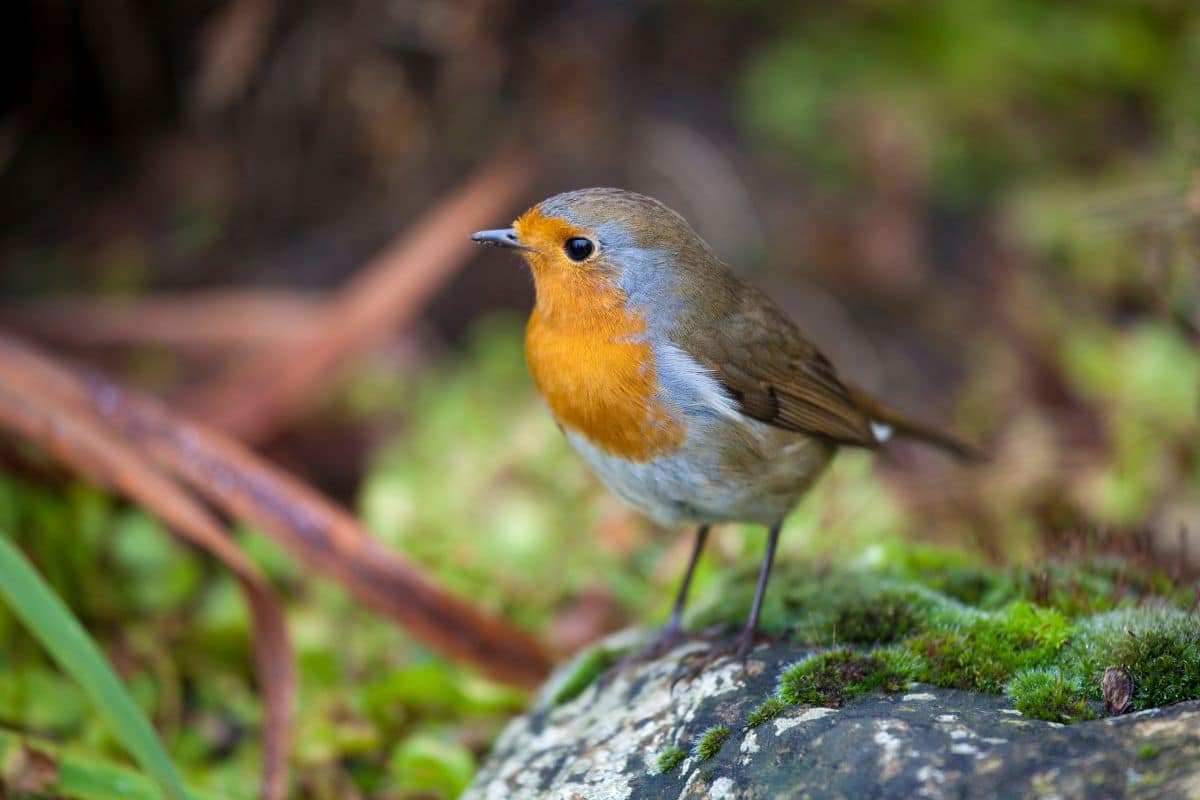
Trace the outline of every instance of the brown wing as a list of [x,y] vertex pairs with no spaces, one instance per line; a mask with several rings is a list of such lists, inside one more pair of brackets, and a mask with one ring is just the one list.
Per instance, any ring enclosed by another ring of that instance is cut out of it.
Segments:
[[819,435],[842,443],[871,447],[880,444],[871,430],[870,419],[858,403],[855,394],[839,379],[833,366],[768,299],[751,289],[747,289],[733,311],[707,332],[697,331],[690,342],[693,355],[712,369],[738,403],[741,411],[751,417],[778,427]]

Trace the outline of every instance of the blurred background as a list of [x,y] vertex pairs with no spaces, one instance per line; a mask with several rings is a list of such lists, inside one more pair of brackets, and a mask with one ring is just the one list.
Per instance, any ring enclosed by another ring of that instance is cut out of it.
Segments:
[[[517,258],[468,247],[473,229],[502,226],[539,198],[572,188],[610,184],[653,195],[681,212],[738,273],[772,295],[846,375],[913,414],[985,444],[993,459],[974,468],[899,443],[877,457],[847,452],[790,520],[782,558],[842,560],[870,557],[898,541],[934,544],[991,566],[1088,553],[1138,559],[1183,580],[1200,569],[1200,17],[1192,0],[945,0],[830,3],[450,0],[147,2],[136,0],[9,2],[0,14],[0,329],[112,373],[241,438],[357,513],[373,533],[450,588],[542,637],[561,655],[621,626],[663,619],[690,543],[627,512],[570,455],[523,372],[521,331],[533,285]],[[238,797],[252,793],[258,714],[242,609],[232,580],[141,512],[73,479],[9,457],[0,462],[0,524],[18,539],[121,668],[191,781]],[[238,536],[284,595],[301,666],[295,789],[302,797],[453,797],[521,695],[432,655],[254,534]],[[0,722],[105,752],[115,749],[78,694],[9,620],[0,625]],[[763,544],[760,530],[721,531],[698,577],[699,594],[723,571],[752,567]]]

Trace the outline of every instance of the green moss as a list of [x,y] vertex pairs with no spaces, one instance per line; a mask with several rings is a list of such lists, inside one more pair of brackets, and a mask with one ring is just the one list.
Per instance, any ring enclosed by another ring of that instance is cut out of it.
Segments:
[[668,773],[675,769],[686,757],[686,751],[677,746],[671,746],[660,752],[657,760],[658,770],[660,774]]
[[984,608],[998,608],[1016,600],[1023,600],[1043,607],[1054,608],[1070,619],[1135,605],[1143,599],[1153,597],[1187,609],[1194,600],[1189,587],[1174,585],[1166,576],[1139,569],[1119,560],[1098,558],[1074,562],[1052,561],[1042,564],[1009,569],[979,601]]
[[1059,612],[1016,601],[998,612],[983,612],[967,609],[944,615],[934,623],[933,630],[908,639],[904,646],[917,661],[916,680],[944,687],[998,693],[1007,681],[1018,671],[1052,662],[1070,638],[1070,625]]
[[[798,585],[790,582],[783,605],[793,620],[793,639],[810,645],[831,647],[790,666],[780,674],[778,691],[747,715],[750,728],[776,717],[791,704],[838,706],[854,696],[878,689],[897,691],[911,680],[946,688],[1007,693],[1025,716],[1066,723],[1094,717],[1104,670],[1112,665],[1127,671],[1134,683],[1133,709],[1139,710],[1200,697],[1200,619],[1179,609],[1194,589],[1173,586],[1162,577],[1098,560],[1075,565],[1058,563],[994,573],[990,579],[977,567],[978,587],[976,607],[899,576],[895,569],[886,577],[863,570],[810,574]],[[899,570],[936,583],[925,569],[933,562],[926,558]],[[1146,597],[1158,598],[1159,605],[1147,606]]]
[[878,570],[900,581],[922,586],[940,595],[968,605],[978,605],[984,597],[992,593],[1001,577],[999,572],[983,565],[974,557],[962,552],[898,540],[893,540],[871,549],[864,559]]
[[808,596],[804,600],[803,625],[798,629],[796,638],[805,643],[816,645],[836,643],[868,645],[892,643],[910,635],[930,629],[936,616],[951,602],[922,586],[883,579],[867,582],[855,577],[848,576],[842,579],[813,585]]
[[730,733],[729,728],[722,725],[710,727],[697,738],[692,752],[700,762],[713,758],[720,750]]
[[[768,604],[771,631],[787,633],[794,642],[827,649],[785,669],[779,677],[779,690],[746,716],[750,728],[774,718],[790,705],[835,705],[874,689],[898,690],[911,680],[946,688],[1009,694],[1017,708],[1031,718],[1067,722],[1092,717],[1101,698],[1100,681],[1107,666],[1120,667],[1132,677],[1136,710],[1200,697],[1200,619],[1182,610],[1193,602],[1195,586],[1175,585],[1165,578],[1115,560],[1091,559],[1079,563],[1055,562],[1005,570],[991,569],[954,554],[942,555],[932,548],[914,548],[912,552],[880,546],[867,552],[854,569],[838,570],[800,565],[783,565],[774,602]],[[748,576],[743,587],[718,593],[724,604],[712,603],[698,621],[702,626],[741,617],[752,581]]]
[[1016,708],[1029,718],[1068,723],[1096,717],[1087,704],[1086,692],[1082,683],[1077,677],[1066,675],[1057,667],[1026,669],[1016,675],[1008,684],[1005,691],[1012,699]]
[[1158,746],[1148,743],[1147,743],[1140,746],[1137,751],[1138,758],[1142,760],[1152,760],[1160,756],[1161,750]]
[[1200,622],[1195,615],[1168,608],[1119,610],[1087,620],[1081,625],[1069,651],[1066,666],[1085,684],[1092,699],[1101,700],[1100,680],[1106,668],[1113,665],[1126,671],[1133,681],[1132,710],[1142,710],[1200,697]]
[[751,711],[747,717],[746,727],[753,728],[775,718],[788,707],[788,704],[776,696],[772,696],[765,699],[761,704]]
[[615,664],[624,653],[624,650],[599,647],[587,651],[577,659],[573,670],[565,679],[553,696],[553,702],[555,706],[567,703],[579,696],[602,674]]
[[[814,646],[845,644],[871,645],[891,643],[913,633],[928,629],[934,616],[949,606],[957,605],[953,600],[919,584],[859,570],[829,573],[793,566],[782,574],[780,597],[775,604],[767,606],[764,614],[770,615],[768,630],[789,634],[796,642]],[[699,626],[720,621],[720,616],[710,613],[698,621]],[[726,607],[719,613],[727,615],[738,612]],[[740,606],[740,596],[734,607]]]
[[890,692],[901,691],[910,679],[900,666],[900,662],[887,652],[858,653],[845,648],[839,648],[811,656],[787,668],[779,678],[778,700],[789,705],[840,706],[847,699],[878,689]]

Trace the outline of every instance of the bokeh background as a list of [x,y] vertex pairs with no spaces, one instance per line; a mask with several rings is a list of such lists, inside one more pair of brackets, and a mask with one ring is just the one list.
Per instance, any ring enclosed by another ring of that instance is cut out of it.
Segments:
[[[530,279],[515,257],[456,246],[438,259],[402,247],[423,229],[462,241],[475,228],[501,226],[538,198],[571,188],[611,184],[653,195],[682,212],[736,271],[774,296],[846,374],[906,410],[986,445],[992,460],[970,469],[901,443],[877,457],[847,452],[789,522],[782,559],[878,559],[901,540],[954,549],[965,559],[1005,566],[1048,556],[1120,555],[1185,580],[1200,568],[1200,18],[1192,0],[928,0],[859,0],[843,3],[443,0],[152,2],[129,0],[7,3],[0,38],[0,328],[117,375],[218,424],[264,387],[223,380],[244,357],[306,342],[340,341],[333,368],[245,438],[326,494],[352,507],[379,538],[422,564],[437,580],[569,652],[619,626],[663,619],[690,543],[627,512],[572,457],[533,392],[521,360],[521,323],[533,300]],[[148,515],[70,477],[7,456],[0,468],[0,525],[19,540],[120,667],[192,782],[237,797],[253,793],[259,708],[248,656],[247,621],[231,580],[203,556],[169,538]],[[500,725],[526,698],[429,653],[249,531],[239,536],[286,598],[302,676],[294,784],[302,797],[454,797]],[[0,723],[115,756],[116,749],[81,697],[7,617],[0,616]],[[368,269],[414,275],[411,302],[359,336],[360,306],[339,316],[320,313]],[[763,536],[752,528],[721,531],[697,579],[700,595],[724,572],[753,568]],[[478,222],[452,200],[488,172],[496,218]]]

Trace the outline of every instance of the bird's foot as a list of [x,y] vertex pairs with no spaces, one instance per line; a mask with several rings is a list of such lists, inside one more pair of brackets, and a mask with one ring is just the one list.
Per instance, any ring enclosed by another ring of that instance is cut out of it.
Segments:
[[744,671],[749,655],[759,638],[757,630],[745,627],[733,639],[722,642],[715,641],[705,650],[686,654],[680,661],[672,678],[671,689],[681,681],[691,681],[711,666],[727,658],[732,658],[740,662]]
[[661,629],[648,644],[645,648],[631,657],[631,661],[638,663],[645,663],[653,661],[670,652],[692,637],[679,624],[668,624]]
[[690,639],[691,635],[678,624],[667,623],[643,649],[625,655],[604,672],[597,681],[598,685],[603,687],[610,683],[619,674],[631,667],[649,663],[663,656]]

